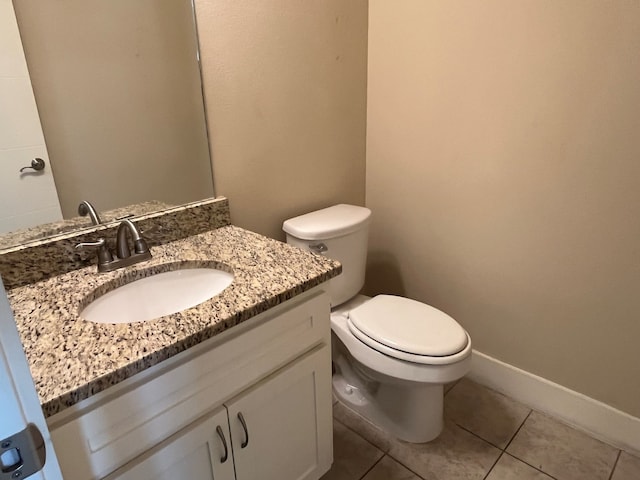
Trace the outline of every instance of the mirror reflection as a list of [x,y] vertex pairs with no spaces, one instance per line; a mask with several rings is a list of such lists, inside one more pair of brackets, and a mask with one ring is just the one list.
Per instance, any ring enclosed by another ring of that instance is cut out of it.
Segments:
[[[48,209],[57,214],[50,203],[58,203],[57,218],[46,218],[47,223],[52,220],[71,219],[41,229],[45,236],[65,230],[91,226],[89,217],[78,217],[78,205],[86,199],[106,218],[143,213],[213,196],[213,185],[202,93],[193,7],[191,1],[127,0],[58,0],[54,2],[20,0],[13,3],[46,148],[40,155],[32,146],[38,141],[21,139],[22,145],[11,145],[17,136],[0,135],[0,150],[14,152],[13,161],[1,161],[0,189],[11,193],[12,215],[0,214],[0,234],[26,227],[16,222],[16,217],[30,217],[30,212]],[[4,114],[22,121],[30,107],[27,101],[10,103],[13,111]],[[47,162],[44,171],[19,172],[18,166],[28,165],[36,155]],[[16,208],[22,208],[25,214],[14,215]],[[0,249],[10,246],[0,238]],[[27,234],[21,241],[31,241]]]

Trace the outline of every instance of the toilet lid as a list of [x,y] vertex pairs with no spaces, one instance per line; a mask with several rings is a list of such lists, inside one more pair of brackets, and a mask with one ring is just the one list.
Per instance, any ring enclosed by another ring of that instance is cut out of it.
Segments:
[[438,357],[453,355],[461,351],[467,346],[468,337],[465,331],[453,318],[441,311],[426,304],[402,297],[387,295],[379,295],[349,312],[349,324],[376,342],[392,349],[416,355]]

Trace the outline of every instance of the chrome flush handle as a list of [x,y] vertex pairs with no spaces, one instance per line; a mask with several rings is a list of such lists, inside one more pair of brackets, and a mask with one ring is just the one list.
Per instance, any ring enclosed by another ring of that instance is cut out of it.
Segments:
[[328,247],[323,243],[317,243],[315,244],[309,244],[308,246],[311,251],[318,254],[322,254],[328,251]]

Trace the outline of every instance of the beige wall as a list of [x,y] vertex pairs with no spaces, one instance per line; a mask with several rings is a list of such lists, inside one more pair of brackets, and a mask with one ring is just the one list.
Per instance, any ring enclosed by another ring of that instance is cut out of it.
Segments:
[[65,218],[76,216],[79,202],[88,199],[100,211],[149,200],[160,200],[173,205],[213,196],[213,189],[198,65],[196,61],[196,39],[190,0],[163,2],[152,0],[62,0],[47,2],[36,0],[18,0],[14,4],[62,209]]
[[370,0],[366,202],[374,211],[371,244],[369,290],[399,292],[445,309],[468,329],[478,350],[640,417],[640,138],[640,3],[620,0],[610,2],[579,0],[402,1]]
[[215,193],[230,198],[232,219],[235,224],[282,240],[281,223],[286,218],[338,202],[364,203],[366,103],[367,1],[315,0],[302,2],[295,0],[226,0],[222,1],[196,0],[206,103],[213,153]]

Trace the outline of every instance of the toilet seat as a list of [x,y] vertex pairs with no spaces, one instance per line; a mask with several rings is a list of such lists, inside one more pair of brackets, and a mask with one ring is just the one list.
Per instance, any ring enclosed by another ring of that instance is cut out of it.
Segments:
[[349,311],[347,324],[350,331],[355,337],[378,352],[398,359],[421,364],[439,365],[455,362],[467,355],[470,342],[468,334],[452,317],[429,305],[402,297],[387,295],[378,295],[367,302]]

